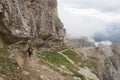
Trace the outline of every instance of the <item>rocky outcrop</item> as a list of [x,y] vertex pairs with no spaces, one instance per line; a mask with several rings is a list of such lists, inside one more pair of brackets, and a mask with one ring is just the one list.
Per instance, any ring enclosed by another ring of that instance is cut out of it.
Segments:
[[81,54],[85,56],[82,56],[87,63],[84,64],[88,64],[86,66],[90,67],[89,68],[89,69],[91,68],[96,75],[101,79],[99,80],[120,80],[120,75],[119,77],[120,73],[120,45],[116,45],[112,44],[114,45],[109,46],[111,45],[99,45],[98,47],[94,47],[86,48],[76,49],[77,52],[81,55]]
[[0,49],[3,48],[4,48],[4,44],[2,38],[0,36]]
[[66,40],[66,44],[69,46],[71,46],[75,48],[79,48],[88,47],[94,47],[95,46],[94,42],[90,42],[89,40],[82,38],[80,39],[68,39]]
[[35,40],[36,38],[45,41],[45,40],[49,41],[61,41],[63,40],[66,33],[65,32],[65,28],[64,30],[63,25],[60,20],[57,13],[57,1],[55,0],[0,0],[0,36],[2,36],[2,38],[5,44],[10,44],[15,43],[20,41]]
[[97,47],[96,50],[97,51],[96,54],[96,58],[98,58],[98,64],[102,66],[95,65],[97,66],[96,69],[100,78],[100,80],[120,80],[120,76],[117,75],[120,75],[120,52],[119,54],[120,47],[115,45],[109,46],[101,45]]
[[92,72],[97,75],[97,78],[98,76],[100,80],[120,80],[120,75],[119,77],[120,73],[120,45],[118,44],[114,44],[114,43],[111,45],[104,44],[100,44],[97,46],[93,45],[95,44],[86,40],[88,39],[71,39],[67,41],[66,41],[68,45],[72,45],[72,46],[76,52],[77,52],[80,57],[81,55],[81,63],[82,67],[88,67],[86,68],[91,69]]

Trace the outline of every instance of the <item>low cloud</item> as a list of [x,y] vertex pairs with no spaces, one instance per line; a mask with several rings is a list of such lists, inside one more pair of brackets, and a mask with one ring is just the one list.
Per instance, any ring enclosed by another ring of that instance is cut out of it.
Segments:
[[60,4],[70,7],[80,9],[88,9],[89,8],[96,9],[103,12],[120,12],[120,0],[115,0],[117,1],[113,0],[58,0]]
[[102,0],[104,1],[100,0],[58,0],[59,6],[58,5],[59,15],[61,19],[64,24],[64,25],[67,30],[67,35],[72,37],[79,38],[81,36],[92,36],[95,32],[104,31],[106,27],[109,27],[106,25],[113,23],[120,23],[120,2],[119,0],[113,1],[115,0]]
[[96,46],[101,45],[112,45],[112,42],[111,42],[107,40],[106,41],[96,42],[95,43]]

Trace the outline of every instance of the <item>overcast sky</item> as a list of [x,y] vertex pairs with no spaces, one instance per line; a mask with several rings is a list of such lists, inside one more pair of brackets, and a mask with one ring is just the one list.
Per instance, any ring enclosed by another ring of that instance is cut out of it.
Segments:
[[59,15],[61,19],[64,24],[64,26],[67,30],[67,35],[74,37],[78,37],[82,35],[83,36],[92,36],[93,34],[93,33],[104,30],[106,28],[104,27],[108,27],[107,25],[111,24],[112,23],[120,23],[120,0],[58,0],[58,9]]

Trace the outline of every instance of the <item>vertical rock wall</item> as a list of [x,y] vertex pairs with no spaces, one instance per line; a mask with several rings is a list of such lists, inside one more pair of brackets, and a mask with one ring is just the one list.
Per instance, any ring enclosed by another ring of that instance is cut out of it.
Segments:
[[32,38],[33,39],[39,38],[43,40],[49,40],[53,41],[60,40],[62,41],[64,38],[66,33],[65,32],[65,28],[64,30],[63,25],[60,20],[58,16],[57,9],[57,1],[55,0],[0,0],[0,35],[4,41],[5,44],[9,44],[24,40],[28,40]]

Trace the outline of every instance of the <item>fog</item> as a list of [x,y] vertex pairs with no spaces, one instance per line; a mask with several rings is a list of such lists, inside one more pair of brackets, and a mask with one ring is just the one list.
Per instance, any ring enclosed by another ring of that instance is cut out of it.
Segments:
[[120,0],[58,0],[58,10],[59,16],[64,24],[65,29],[66,27],[67,33],[67,37],[79,38],[81,36],[93,36],[94,33],[99,32],[105,31],[106,28],[110,28],[109,27],[108,25],[114,23],[112,24],[118,23],[116,24],[120,23]]

